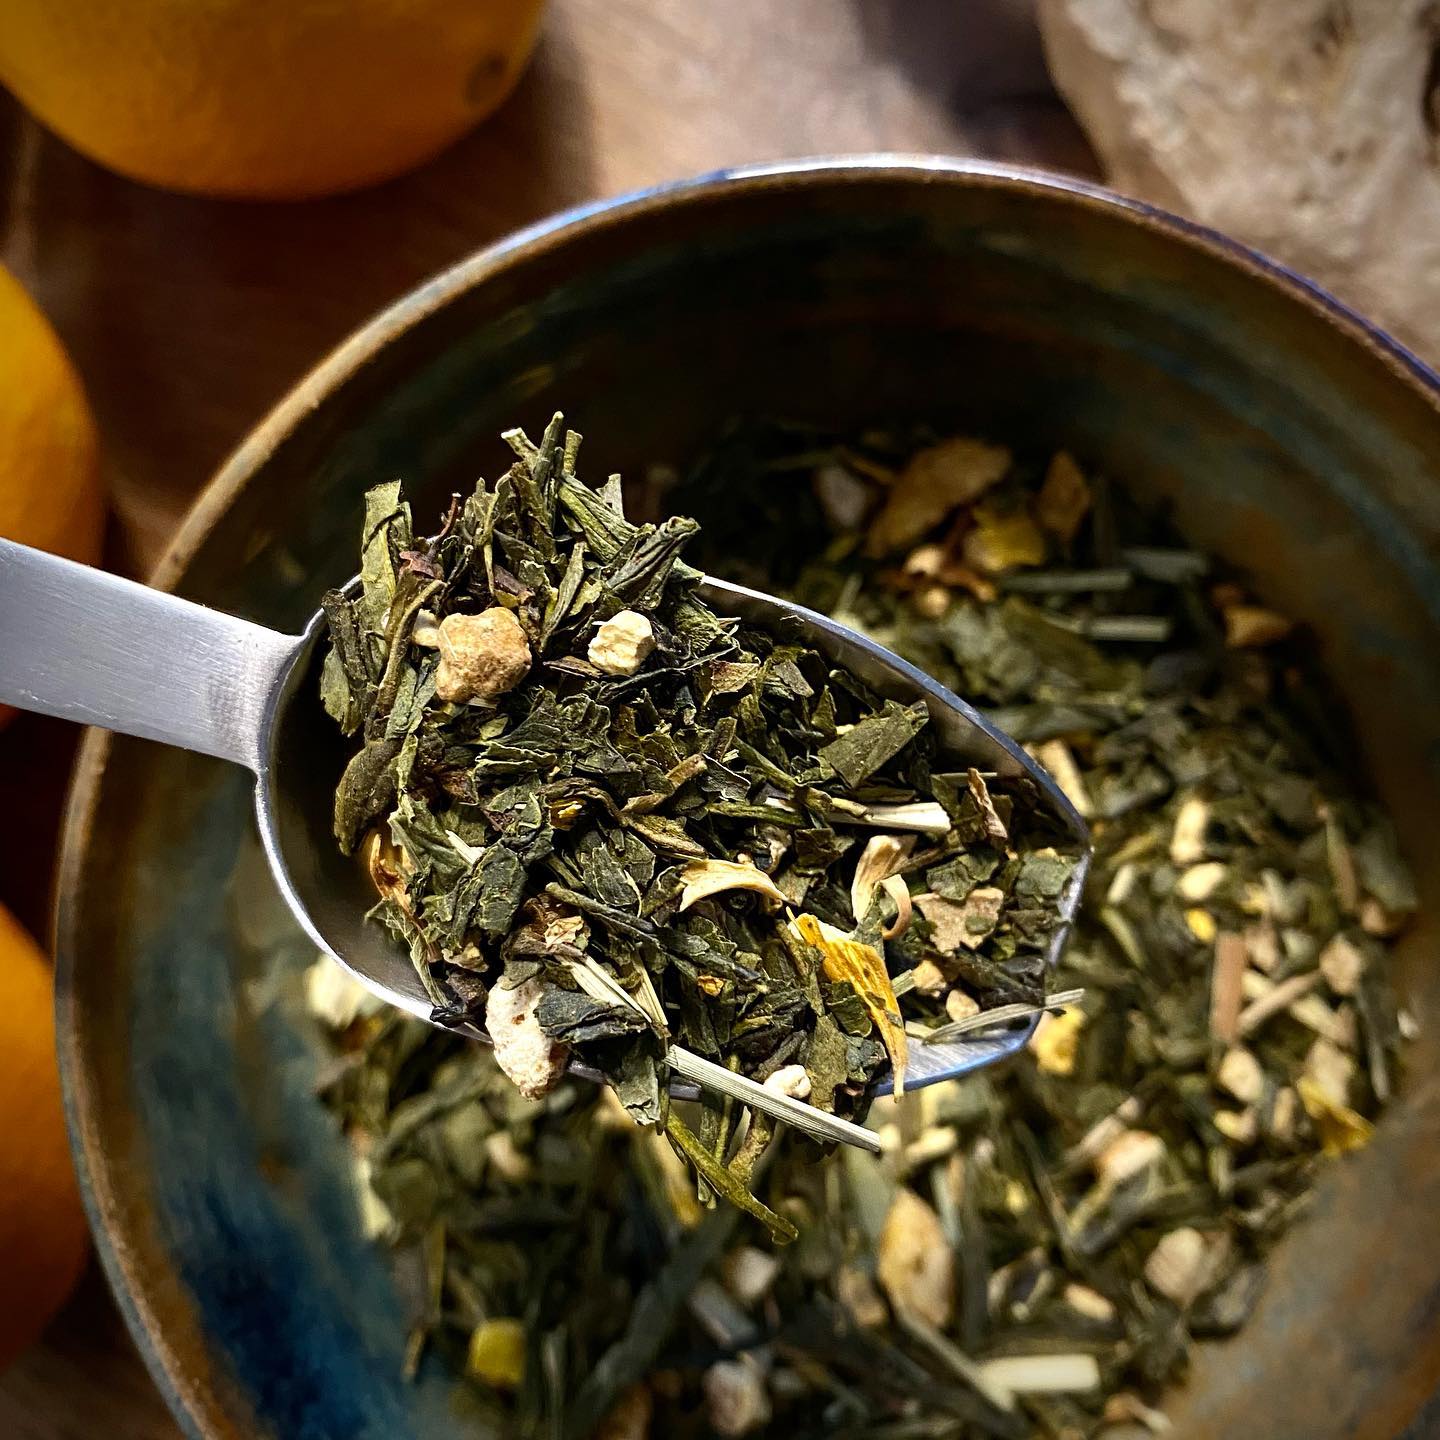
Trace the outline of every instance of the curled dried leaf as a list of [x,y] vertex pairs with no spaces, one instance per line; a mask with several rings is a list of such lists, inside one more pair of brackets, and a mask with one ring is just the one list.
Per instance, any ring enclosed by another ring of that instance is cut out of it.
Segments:
[[996,808],[984,778],[978,770],[972,767],[967,772],[967,782],[970,793],[979,809],[987,838],[997,845],[1004,846],[1008,841],[1007,829]]
[[784,903],[785,897],[772,879],[752,863],[708,859],[688,862],[680,873],[684,885],[678,910],[685,911],[698,901],[712,895],[734,889],[750,890],[778,903]]
[[868,841],[857,862],[850,893],[852,912],[857,924],[862,920],[871,903],[876,888],[882,886],[896,905],[898,913],[896,922],[882,933],[884,939],[896,938],[908,928],[911,916],[911,899],[908,887],[898,873],[914,848],[915,836],[875,835]]
[[866,548],[871,556],[881,556],[914,543],[958,507],[974,502],[1004,476],[1011,466],[1010,450],[967,437],[955,437],[916,453],[888,491],[885,503],[870,527]]

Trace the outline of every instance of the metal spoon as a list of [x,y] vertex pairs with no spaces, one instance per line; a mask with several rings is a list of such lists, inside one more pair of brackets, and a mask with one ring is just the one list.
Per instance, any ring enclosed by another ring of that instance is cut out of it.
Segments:
[[[0,539],[0,702],[220,757],[253,771],[259,831],[275,878],[297,920],[314,942],[379,997],[424,1020],[440,1023],[411,961],[382,928],[363,919],[376,897],[357,865],[339,853],[330,830],[334,790],[347,756],[344,742],[317,701],[324,614],[317,611],[301,635],[287,635],[121,578]],[[947,689],[878,644],[821,614],[745,588],[709,579],[700,592],[715,611],[796,636],[888,698],[925,701],[941,743],[959,762],[1007,777],[1029,776],[1082,849],[1082,858],[1058,906],[1060,918],[1047,959],[1053,964],[1063,946],[1090,860],[1087,827],[1063,794],[1020,747]],[[678,1077],[723,1092],[819,1137],[878,1149],[871,1131],[779,1094],[676,1045],[665,1056]],[[1037,1021],[912,1050],[907,1082],[913,1089],[968,1072],[1012,1053],[1024,1044]]]

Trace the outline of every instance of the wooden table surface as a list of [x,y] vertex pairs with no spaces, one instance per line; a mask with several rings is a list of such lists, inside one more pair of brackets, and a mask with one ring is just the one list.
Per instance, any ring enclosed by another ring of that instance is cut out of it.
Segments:
[[[199,200],[147,189],[102,171],[44,132],[0,93],[0,260],[16,272],[53,321],[80,368],[100,424],[113,510],[110,564],[141,575],[153,565],[190,500],[237,441],[299,375],[370,314],[429,275],[522,224],[581,201],[731,164],[812,154],[880,150],[963,153],[1094,174],[1092,155],[1048,87],[1026,0],[726,0],[552,0],[542,44],[517,93],[491,121],[426,167],[380,188],[323,201],[274,205]],[[0,1376],[0,1435],[10,1440],[168,1440],[179,1433],[135,1354],[94,1268],[40,1344]],[[0,897],[38,931],[46,924],[51,849],[72,735],[60,724],[21,716],[0,742],[0,791],[30,841],[0,871]]]

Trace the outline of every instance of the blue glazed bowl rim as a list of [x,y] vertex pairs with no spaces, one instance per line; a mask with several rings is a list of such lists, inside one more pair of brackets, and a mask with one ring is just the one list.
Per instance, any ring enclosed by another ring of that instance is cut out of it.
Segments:
[[[518,259],[553,248],[593,223],[609,227],[658,208],[701,201],[730,191],[895,180],[1039,192],[1053,199],[1078,201],[1145,226],[1250,274],[1291,298],[1383,361],[1394,377],[1440,413],[1440,374],[1394,338],[1304,274],[1221,232],[1082,178],[1031,167],[932,154],[882,152],[792,159],[725,168],[579,204],[512,232],[425,281],[377,313],[320,360],[243,439],[200,491],[148,581],[164,590],[175,588],[200,545],[283,439],[381,349]],[[74,974],[79,963],[77,932],[88,848],[110,748],[109,734],[91,729],[81,745],[67,803],[55,908],[56,1030],[65,1113],[79,1186],[102,1267],[142,1358],[176,1420],[193,1440],[216,1440],[221,1433],[205,1419],[222,1411],[209,1366],[188,1366],[166,1334],[162,1304],[131,1255],[110,1169],[90,1120],[93,1099],[87,1091],[75,1013]]]

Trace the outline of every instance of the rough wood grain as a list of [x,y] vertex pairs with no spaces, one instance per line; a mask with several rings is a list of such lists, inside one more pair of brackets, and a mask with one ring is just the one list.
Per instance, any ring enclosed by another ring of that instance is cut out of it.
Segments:
[[[0,256],[35,294],[76,358],[101,423],[106,469],[116,506],[111,562],[141,574],[153,564],[190,499],[239,438],[307,367],[371,313],[424,278],[514,228],[568,204],[726,165],[819,153],[883,149],[964,153],[1095,173],[1088,149],[1046,83],[1026,0],[786,0],[729,0],[554,0],[537,58],[516,95],[490,123],[421,171],[366,193],[303,205],[221,203],[163,194],[110,175],[77,156],[0,98]],[[171,1440],[179,1434],[139,1363],[98,1277],[94,1274],[41,1343],[0,1378],[0,1435],[10,1440]],[[24,721],[26,754],[50,754],[64,742],[39,721]],[[25,771],[17,740],[0,777]]]

